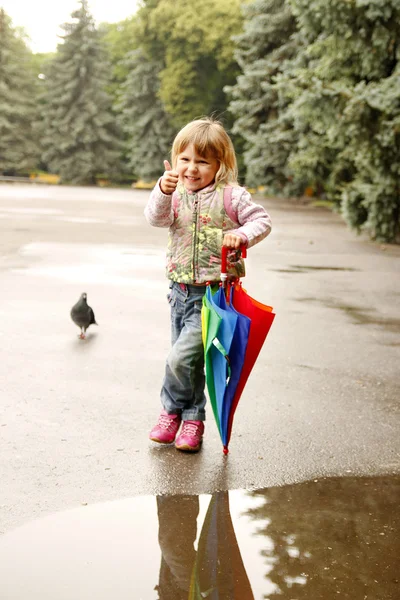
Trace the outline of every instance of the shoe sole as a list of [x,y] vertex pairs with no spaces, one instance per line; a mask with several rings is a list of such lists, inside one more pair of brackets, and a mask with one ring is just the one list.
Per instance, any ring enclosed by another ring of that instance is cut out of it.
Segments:
[[194,453],[199,451],[201,449],[202,443],[201,441],[200,444],[198,446],[194,447],[188,445],[184,445],[180,446],[175,445],[175,448],[180,451],[186,452],[190,452]]
[[174,440],[169,441],[165,441],[154,438],[149,438],[151,442],[152,441],[161,444],[166,445],[170,445],[174,443]]

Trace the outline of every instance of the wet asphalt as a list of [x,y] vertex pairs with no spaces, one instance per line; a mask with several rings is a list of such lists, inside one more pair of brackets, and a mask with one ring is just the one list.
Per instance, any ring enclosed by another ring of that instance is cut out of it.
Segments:
[[[148,443],[147,435],[159,412],[159,392],[169,340],[169,320],[164,262],[167,231],[149,227],[142,216],[148,191],[24,185],[0,185],[0,470],[1,474],[0,527],[4,542],[25,528],[68,510],[80,511],[110,500],[108,507],[137,496],[154,500],[164,494],[205,498],[227,490],[247,490],[284,503],[288,492],[297,506],[296,491],[321,481],[321,495],[330,502],[329,514],[355,506],[352,517],[344,515],[340,526],[327,518],[329,531],[336,526],[346,538],[347,524],[368,509],[355,507],[365,495],[365,482],[374,482],[377,508],[397,492],[400,469],[399,371],[400,345],[400,247],[374,243],[349,231],[338,216],[325,209],[272,199],[263,200],[273,219],[273,232],[264,242],[249,250],[244,285],[252,296],[274,307],[276,318],[245,390],[235,416],[229,456],[224,457],[215,422],[209,410],[203,448],[196,456]],[[84,290],[100,325],[91,327],[85,341],[77,339],[79,331],[69,318],[69,310]],[[323,507],[317,493],[296,527],[318,530],[314,517]],[[292,578],[290,565],[269,578],[273,585],[265,594],[284,589],[280,572]],[[390,508],[382,510],[387,528],[398,522],[397,503],[390,501]],[[387,582],[380,595],[361,595],[362,585],[351,598],[396,598]],[[355,564],[351,554],[357,543],[349,542],[349,569],[342,581],[350,580]],[[312,568],[296,569],[292,577],[306,578],[308,594]],[[291,553],[312,554],[307,540],[317,534],[308,532],[303,547]],[[361,524],[365,535],[375,536],[373,521]],[[269,573],[278,561],[271,550]],[[292,596],[334,598],[333,594]],[[26,596],[8,593],[7,600]],[[287,522],[279,526],[290,533]],[[338,499],[344,488],[346,498]]]
[[0,595],[3,600],[67,600],[73,598],[107,600],[200,600],[206,598],[217,600],[331,600],[338,597],[348,600],[396,600],[399,596],[398,558],[400,550],[398,501],[400,490],[400,477],[386,476],[370,478],[347,477],[317,480],[263,490],[219,492],[207,495],[144,496],[76,508],[34,521],[0,537]]

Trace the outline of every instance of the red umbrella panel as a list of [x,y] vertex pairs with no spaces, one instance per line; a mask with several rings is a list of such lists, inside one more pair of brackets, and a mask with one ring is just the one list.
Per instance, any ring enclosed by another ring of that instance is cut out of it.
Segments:
[[227,444],[229,442],[231,433],[234,414],[247,381],[275,318],[272,307],[261,303],[249,296],[240,283],[231,288],[231,303],[238,313],[247,316],[250,320],[250,327],[246,351],[239,381],[236,388],[229,415]]

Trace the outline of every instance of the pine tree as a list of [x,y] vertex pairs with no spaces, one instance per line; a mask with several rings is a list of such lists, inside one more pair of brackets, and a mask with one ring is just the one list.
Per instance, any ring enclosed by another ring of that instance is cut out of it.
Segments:
[[111,109],[111,99],[106,90],[110,80],[110,71],[104,44],[89,12],[86,0],[81,0],[79,9],[71,14],[73,21],[62,26],[65,33],[63,43],[58,45],[57,54],[46,75],[46,87],[44,113],[45,126],[43,159],[51,170],[60,175],[62,181],[81,184],[94,183],[97,175],[115,173],[120,161],[120,143],[115,118]]
[[0,173],[14,174],[24,172],[35,167],[39,156],[39,149],[36,141],[34,124],[35,118],[35,107],[36,87],[33,72],[29,68],[31,53],[25,43],[21,34],[12,27],[11,20],[2,8],[0,8]]
[[255,0],[246,10],[245,32],[238,40],[237,59],[243,71],[231,93],[233,98],[230,107],[236,118],[235,129],[245,138],[248,183],[268,185],[270,191],[302,193],[307,186],[337,205],[349,225],[357,230],[366,229],[374,240],[391,241],[400,239],[400,50],[400,0],[338,0],[328,3],[324,0]]
[[396,66],[390,75],[376,82],[358,84],[347,104],[341,127],[346,144],[340,156],[341,161],[353,162],[355,173],[352,181],[343,183],[341,211],[347,223],[356,230],[366,230],[372,238],[378,241],[400,242],[400,62],[398,59]]
[[148,181],[158,178],[163,170],[163,160],[168,158],[174,133],[161,101],[158,97],[158,92],[160,84],[157,74],[160,70],[157,63],[149,61],[142,50],[138,49],[130,53],[126,61],[129,66],[129,74],[121,89],[120,99],[116,107],[119,113],[119,119],[121,127],[127,137],[127,153],[130,167],[139,178]]
[[266,185],[270,191],[276,193],[289,190],[290,176],[287,167],[287,158],[295,142],[291,120],[286,118],[283,110],[288,101],[281,96],[275,84],[276,78],[285,67],[286,62],[296,54],[299,42],[296,23],[288,3],[283,0],[256,0],[243,8],[245,21],[243,34],[235,38],[237,46],[235,57],[242,71],[235,85],[226,89],[231,98],[229,109],[235,117],[233,132],[242,136],[245,141],[244,159],[247,169],[246,182],[251,185]]
[[291,102],[287,112],[296,130],[298,142],[288,158],[288,165],[296,178],[307,178],[318,193],[322,191],[340,207],[348,224],[358,230],[366,229],[374,240],[392,241],[400,236],[400,67],[400,6],[398,0],[339,0],[328,4],[323,0],[292,0],[292,7],[303,35],[307,42],[297,59],[281,77],[280,84],[286,90]]

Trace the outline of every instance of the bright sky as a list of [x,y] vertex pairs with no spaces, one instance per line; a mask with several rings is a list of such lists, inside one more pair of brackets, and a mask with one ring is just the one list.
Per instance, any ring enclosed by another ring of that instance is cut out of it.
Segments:
[[[78,0],[0,0],[0,5],[11,18],[14,26],[23,26],[31,40],[30,46],[34,52],[48,52],[55,51],[58,42],[57,33],[60,33],[59,26],[65,22],[70,21],[70,15],[79,5]],[[135,13],[139,4],[139,0],[89,0],[89,9],[97,23],[104,22],[113,23],[124,19]]]

